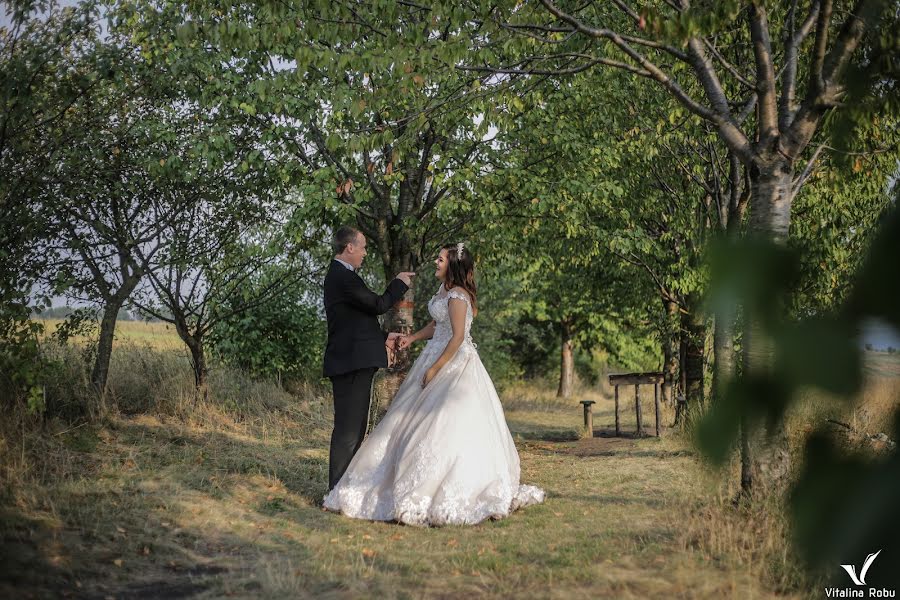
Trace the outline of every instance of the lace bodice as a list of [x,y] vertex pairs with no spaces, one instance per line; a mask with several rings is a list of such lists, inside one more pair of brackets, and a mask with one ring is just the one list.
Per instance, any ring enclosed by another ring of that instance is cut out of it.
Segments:
[[439,346],[442,350],[452,337],[453,332],[449,312],[449,299],[454,298],[461,299],[466,303],[467,309],[465,323],[465,335],[463,345],[468,345],[472,347],[476,347],[470,335],[471,326],[473,319],[473,310],[468,295],[460,289],[447,290],[443,283],[428,304],[428,310],[436,324],[431,346]]

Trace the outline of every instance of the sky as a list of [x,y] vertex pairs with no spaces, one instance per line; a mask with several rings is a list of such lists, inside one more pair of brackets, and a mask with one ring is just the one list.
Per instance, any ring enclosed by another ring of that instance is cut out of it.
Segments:
[[[10,3],[6,1],[0,1],[0,26],[7,27],[11,24],[10,19],[10,13],[8,9]],[[57,5],[61,7],[70,6],[75,6],[78,4],[78,0],[57,0]]]

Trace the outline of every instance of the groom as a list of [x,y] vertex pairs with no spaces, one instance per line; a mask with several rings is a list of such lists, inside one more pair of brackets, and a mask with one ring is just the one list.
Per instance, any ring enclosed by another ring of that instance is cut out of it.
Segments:
[[372,382],[376,369],[388,367],[387,348],[392,346],[397,333],[387,334],[381,330],[377,316],[385,313],[404,296],[415,273],[403,272],[390,282],[385,293],[378,295],[371,291],[356,272],[367,254],[365,236],[353,227],[343,226],[336,231],[333,238],[334,258],[324,281],[324,302],[327,319],[328,336],[324,359],[324,376],[331,379],[334,399],[334,427],[331,439],[329,465],[329,491],[337,484],[363,440],[367,424]]

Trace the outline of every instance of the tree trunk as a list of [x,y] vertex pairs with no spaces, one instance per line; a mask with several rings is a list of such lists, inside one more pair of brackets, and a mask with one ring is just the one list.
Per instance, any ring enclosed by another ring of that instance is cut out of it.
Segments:
[[106,411],[106,391],[117,316],[124,302],[120,300],[112,300],[105,306],[100,324],[100,328],[97,355],[91,373],[91,382],[97,394],[97,409],[100,413],[91,416],[96,417]]
[[561,340],[561,365],[559,385],[556,397],[567,398],[571,397],[574,384],[574,360],[572,336],[573,333],[571,320],[564,318],[561,322],[562,331]]
[[682,338],[684,345],[684,377],[685,387],[684,391],[687,407],[691,412],[702,407],[704,398],[704,367],[706,324],[703,315],[694,307],[689,307],[689,312],[682,313],[681,319],[682,323]]
[[[394,364],[388,368],[377,389],[378,401],[378,411],[384,413],[406,376],[411,366],[410,349],[395,352]],[[412,279],[410,286],[401,300],[390,309],[385,318],[386,331],[407,334],[414,332],[414,302],[417,278]],[[390,279],[400,272],[412,270],[408,260],[403,264],[396,264],[385,271]]]
[[664,380],[662,386],[662,392],[663,400],[674,407],[675,397],[676,380],[679,363],[679,329],[678,306],[673,299],[664,299],[663,303],[665,310],[665,340],[663,344],[664,363],[663,368]]
[[188,336],[185,341],[190,349],[191,357],[191,363],[195,380],[195,386],[197,397],[207,401],[208,397],[208,370],[205,358],[205,351],[202,338],[195,336]]
[[191,355],[191,365],[195,381],[195,389],[196,397],[204,400],[208,399],[208,383],[207,379],[208,372],[203,341],[203,332],[199,330],[193,333],[191,332],[184,314],[179,311],[173,311],[173,322],[177,333],[184,343],[187,345]]
[[735,369],[734,354],[734,314],[730,311],[723,311],[715,315],[713,348],[714,356],[713,383],[712,387],[714,400],[718,401],[724,393],[726,387],[733,377]]
[[118,314],[125,302],[131,295],[142,277],[139,270],[135,269],[129,273],[127,268],[123,268],[123,281],[121,287],[112,294],[106,298],[106,303],[100,325],[97,355],[91,373],[91,383],[96,392],[98,404],[97,409],[101,415],[106,409],[106,392],[115,330]]
[[[769,239],[779,244],[787,243],[790,221],[792,171],[783,157],[764,164],[751,172],[751,206],[750,229],[752,234]],[[787,438],[783,422],[776,425],[773,431],[764,432],[754,436],[750,434],[743,419],[741,447],[741,489],[744,494],[750,494],[754,488],[767,487],[781,479],[788,473],[790,466]],[[744,327],[742,346],[742,376],[766,375],[771,367],[771,348],[770,341],[757,321],[749,314]]]
[[750,228],[752,234],[770,239],[780,244],[787,243],[790,223],[790,213],[792,201],[792,169],[782,157],[751,170],[751,205]]

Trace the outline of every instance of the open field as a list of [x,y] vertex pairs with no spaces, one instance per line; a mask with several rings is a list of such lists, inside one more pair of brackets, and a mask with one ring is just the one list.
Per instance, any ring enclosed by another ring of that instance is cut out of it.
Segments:
[[867,376],[891,378],[900,377],[900,353],[874,352],[864,352],[864,366]]
[[[184,344],[178,337],[173,326],[163,322],[128,321],[120,320],[116,324],[114,348],[124,343],[129,342],[149,346],[155,349],[164,350],[180,350],[184,348]],[[63,319],[47,319],[39,321],[45,325],[45,335],[51,335],[59,326]],[[75,336],[71,341],[78,343],[84,341],[84,336]]]

